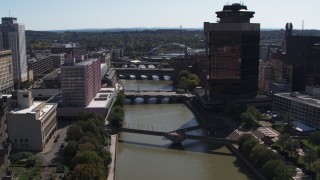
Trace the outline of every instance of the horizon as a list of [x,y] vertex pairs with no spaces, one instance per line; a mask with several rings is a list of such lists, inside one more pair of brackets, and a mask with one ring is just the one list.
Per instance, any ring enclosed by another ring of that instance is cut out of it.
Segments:
[[[202,28],[204,22],[216,22],[217,18],[215,12],[222,10],[224,5],[228,4],[239,3],[239,1],[221,1],[215,2],[211,0],[202,0],[201,3],[189,0],[178,0],[174,1],[164,0],[160,2],[155,0],[139,0],[133,1],[125,0],[121,2],[94,0],[89,2],[85,1],[80,3],[75,0],[61,1],[63,0],[49,1],[34,0],[26,1],[11,0],[3,2],[0,8],[0,17],[18,17],[18,23],[25,24],[26,30],[45,31],[72,29],[87,29],[91,28],[98,29],[106,29],[135,28],[139,27],[148,28],[152,28],[156,27],[163,28],[179,28],[181,25],[183,28]],[[251,22],[261,24],[261,29],[284,29],[286,22],[292,22],[295,30],[301,30],[304,22],[304,29],[320,29],[320,24],[317,18],[320,14],[317,8],[320,4],[320,1],[313,0],[309,0],[308,3],[303,3],[294,1],[289,3],[280,1],[272,0],[265,2],[257,2],[253,0],[248,0],[243,3],[247,6],[248,11],[255,11],[254,17]]]

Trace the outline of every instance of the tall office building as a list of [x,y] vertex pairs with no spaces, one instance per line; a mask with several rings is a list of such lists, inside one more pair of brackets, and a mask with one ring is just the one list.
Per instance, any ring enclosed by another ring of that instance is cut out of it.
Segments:
[[287,53],[287,61],[289,65],[292,65],[292,91],[304,91],[306,86],[320,86],[320,60],[319,62],[320,56],[320,37],[312,36],[288,36],[286,40]]
[[0,93],[9,94],[13,89],[14,83],[13,79],[12,64],[12,51],[10,50],[0,50]]
[[206,92],[210,91],[210,95],[221,94],[225,94],[232,97],[245,98],[255,97],[258,91],[259,59],[260,23],[250,23],[250,20],[253,16],[255,12],[251,11],[247,11],[247,7],[238,3],[230,5],[225,5],[222,11],[216,12],[217,16],[219,19],[217,23],[204,22],[204,29],[206,48],[206,53],[208,57],[208,84]]
[[0,26],[0,49],[5,49],[12,50],[13,54],[12,53],[13,59],[12,64],[14,81],[16,85],[20,85],[20,83],[21,83],[28,80],[28,76],[26,50],[25,30],[25,26],[22,24],[17,23],[17,18],[11,17],[5,17],[3,18],[2,19],[2,23]]
[[101,67],[99,59],[88,59],[79,63],[75,63],[75,58],[66,58],[64,63],[61,67],[61,84],[63,103],[63,107],[86,107],[95,96],[101,88]]

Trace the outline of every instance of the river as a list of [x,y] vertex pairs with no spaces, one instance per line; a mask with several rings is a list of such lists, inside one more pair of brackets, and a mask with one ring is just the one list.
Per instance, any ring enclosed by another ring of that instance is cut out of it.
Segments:
[[[199,141],[186,140],[180,145],[174,145],[168,140],[163,137],[125,133],[121,133],[118,145],[116,168],[116,174],[117,180],[192,180],[235,179],[239,180],[252,179],[252,174],[242,162],[224,146],[220,144],[197,142]],[[180,128],[193,126],[198,124],[192,112],[183,104],[145,104],[141,105],[125,105],[125,117],[126,127],[168,132]],[[200,129],[192,133],[198,134],[206,133]]]

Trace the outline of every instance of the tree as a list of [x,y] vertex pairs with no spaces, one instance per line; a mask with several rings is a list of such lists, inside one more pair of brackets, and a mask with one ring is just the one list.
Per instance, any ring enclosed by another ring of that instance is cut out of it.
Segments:
[[261,144],[257,144],[252,150],[251,159],[257,167],[261,167],[267,162],[270,160],[274,160],[279,159],[279,158],[278,154],[274,153],[272,150],[268,149],[265,145]]
[[69,141],[77,141],[82,138],[82,137],[84,134],[84,133],[81,128],[80,126],[74,124],[70,126],[67,131],[66,136],[66,140]]
[[319,145],[320,143],[320,132],[318,131],[314,131],[316,132],[312,132],[309,137],[309,142],[315,145]]
[[250,140],[244,143],[243,144],[242,150],[244,154],[248,157],[250,157],[252,150],[259,142],[257,139],[250,139]]
[[95,151],[80,151],[82,152],[78,152],[74,158],[72,159],[71,168],[72,169],[78,164],[94,164],[98,166],[102,165],[103,163],[103,161]]
[[72,158],[75,156],[78,148],[78,145],[76,141],[68,141],[68,142],[64,149],[63,153],[65,157]]
[[244,134],[244,136],[243,134],[239,140],[239,149],[241,152],[243,148],[243,144],[248,141],[252,139],[256,139],[255,138],[253,135],[249,134]]
[[282,164],[284,163],[280,160],[271,160],[267,162],[263,165],[262,169],[262,173],[266,178],[272,180],[275,176],[276,178],[276,174],[275,169],[276,169]]
[[317,160],[313,163],[313,166],[312,166],[314,170],[316,173],[320,173],[320,160],[319,159]]
[[311,167],[311,163],[312,163],[317,160],[318,156],[316,151],[312,150],[310,150],[310,149],[306,151],[305,154],[304,159],[303,157],[304,162],[308,163],[309,169],[309,171]]
[[241,114],[241,121],[243,125],[241,125],[245,128],[249,129],[254,127],[258,124],[257,123],[253,118],[252,115],[248,114],[250,113],[245,112]]
[[95,164],[77,164],[71,172],[70,177],[70,179],[87,180],[105,180],[107,176],[104,171],[102,167]]
[[286,145],[287,145],[290,140],[291,142],[291,138],[289,134],[281,134],[279,137],[279,141],[278,139],[277,144],[279,144],[282,148],[282,150],[286,149]]
[[286,149],[290,151],[291,157],[293,156],[293,152],[297,150],[300,146],[299,142],[298,140],[294,140],[290,139],[286,144],[285,147],[286,145]]

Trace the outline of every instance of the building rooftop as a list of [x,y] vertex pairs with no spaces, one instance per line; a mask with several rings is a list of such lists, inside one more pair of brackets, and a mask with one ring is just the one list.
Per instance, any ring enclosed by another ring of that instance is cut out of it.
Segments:
[[320,107],[320,99],[315,97],[313,97],[307,94],[304,94],[296,92],[291,92],[293,93],[276,93],[275,96],[278,96],[288,99],[298,102],[306,104],[313,106]]
[[94,98],[93,99],[89,104],[87,107],[88,108],[96,108],[107,107],[108,104],[111,103],[112,100],[111,97],[115,90],[115,88],[101,88]]
[[[38,107],[43,103],[45,103],[45,101],[34,101],[32,105],[28,108],[17,108],[11,111],[12,114],[36,114],[39,110],[39,109]],[[45,104],[44,108],[42,109],[40,109],[41,112],[40,113],[40,117],[42,116],[48,112],[53,108],[54,108],[55,104]],[[38,118],[40,119],[42,118]]]

